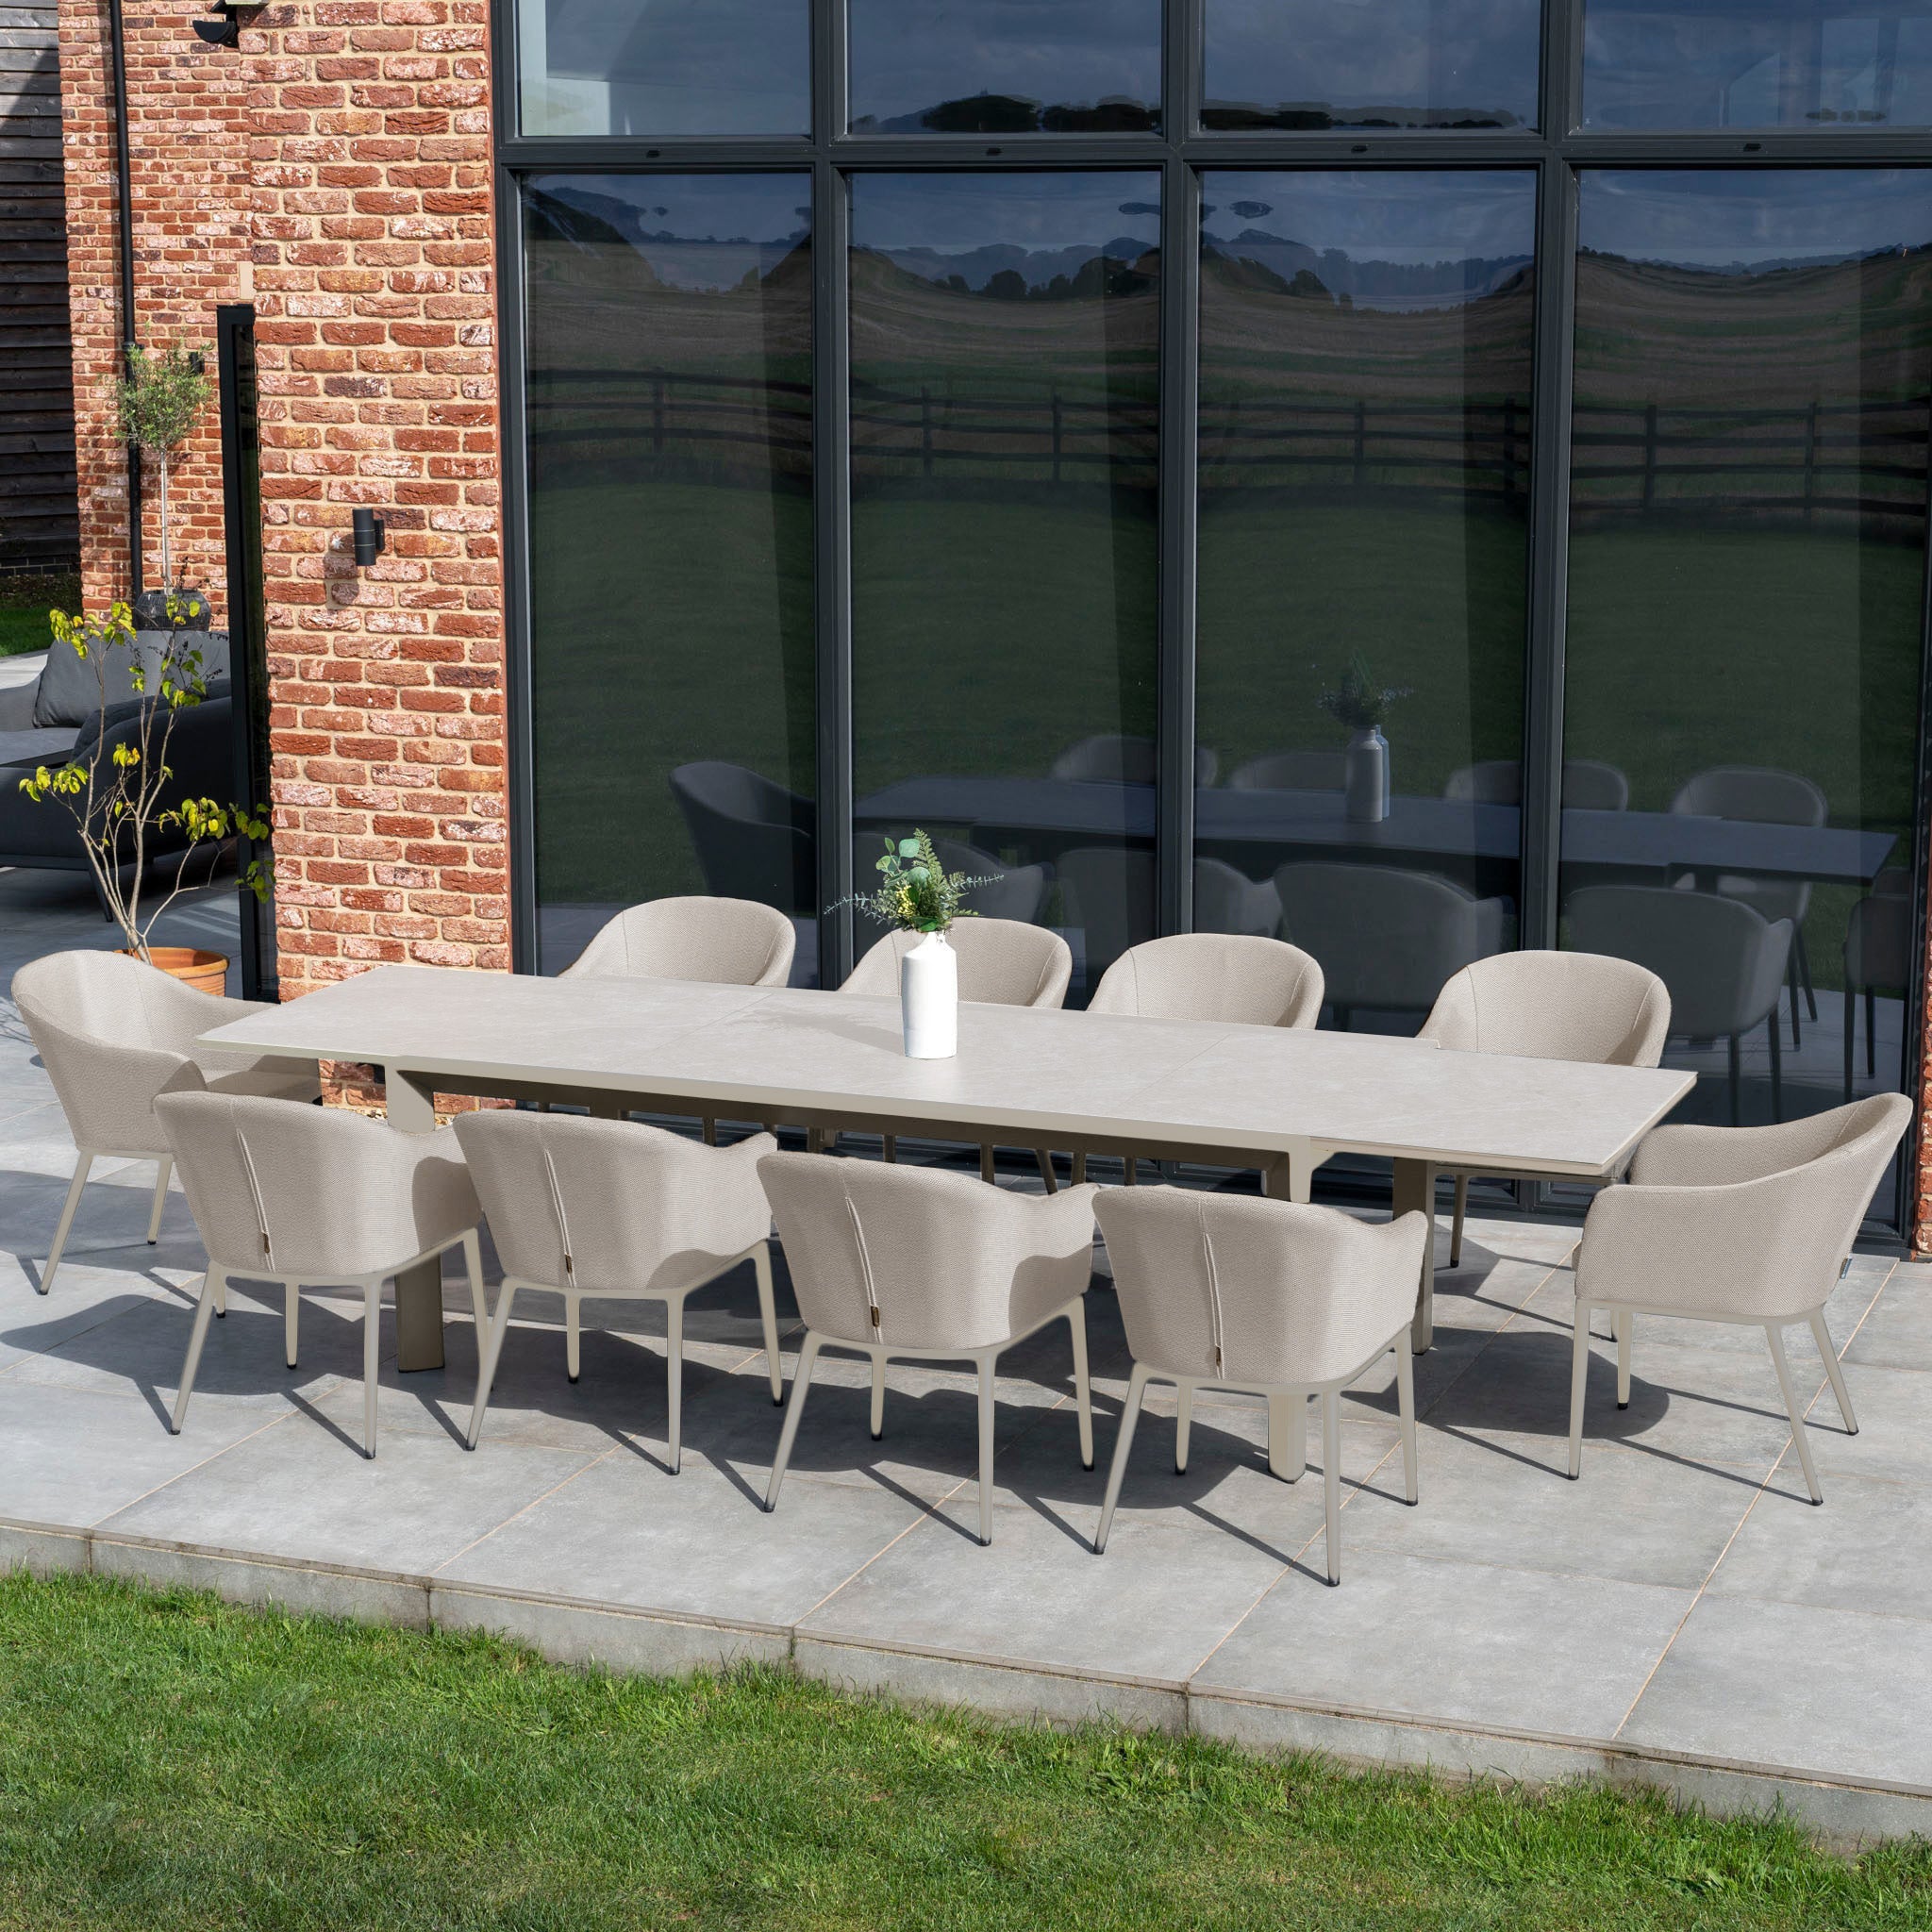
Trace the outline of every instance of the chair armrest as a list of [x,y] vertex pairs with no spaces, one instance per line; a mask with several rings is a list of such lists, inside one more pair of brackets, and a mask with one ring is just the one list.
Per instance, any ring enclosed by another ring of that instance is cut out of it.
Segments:
[[104,1150],[129,1149],[166,1142],[153,1112],[153,1101],[163,1092],[201,1090],[205,1084],[201,1070],[190,1056],[161,1047],[139,1047],[106,1042],[53,1025],[43,1019],[28,1025],[77,1144]]

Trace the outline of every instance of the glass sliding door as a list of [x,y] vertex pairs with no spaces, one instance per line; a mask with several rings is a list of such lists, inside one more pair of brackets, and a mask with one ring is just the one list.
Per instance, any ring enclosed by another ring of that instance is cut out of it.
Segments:
[[675,893],[711,892],[760,900],[800,919],[799,977],[811,976],[815,913],[809,177],[802,174],[532,176],[523,189],[531,693],[537,789],[535,865],[541,971],[566,967],[603,920],[624,905]]
[[1286,936],[1320,959],[1327,978],[1329,1024],[1413,1031],[1450,972],[1517,942],[1536,183],[1528,172],[1211,173],[1206,175],[1201,301],[1195,927]]
[[[980,911],[1057,926],[1074,950],[1074,1004],[1123,949],[1153,934],[1159,179],[1158,173],[861,175],[852,181],[851,332],[854,761],[860,884],[870,878],[882,837],[923,827],[944,837],[953,861],[995,882],[974,895]],[[861,951],[878,933],[862,920],[856,940]]]
[[1565,803],[1561,874],[1566,943],[1639,958],[1664,976],[1674,1003],[1669,1060],[1706,1076],[1677,1117],[1753,1123],[1803,1115],[1906,1081],[1908,988],[1924,968],[1910,907],[1925,537],[1927,410],[1932,392],[1932,175],[1909,170],[1588,172],[1581,183],[1565,757],[1624,774],[1629,810],[1615,817]]

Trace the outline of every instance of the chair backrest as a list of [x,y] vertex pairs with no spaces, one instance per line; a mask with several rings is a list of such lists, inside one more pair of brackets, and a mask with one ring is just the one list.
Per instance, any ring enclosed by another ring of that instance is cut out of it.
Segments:
[[1851,910],[1843,949],[1848,999],[1853,992],[1873,987],[1898,989],[1908,985],[1916,966],[1909,890],[1901,892],[1880,890],[1859,899]]
[[[1620,769],[1599,760],[1574,758],[1563,761],[1561,804],[1569,809],[1624,810],[1629,803],[1629,780]],[[1522,767],[1520,759],[1483,760],[1453,772],[1443,787],[1443,798],[1519,806],[1522,798]]]
[[781,1152],[764,1156],[758,1165],[782,1243],[800,1311],[808,1326],[829,1339],[914,1349],[977,1349],[1013,1335],[1083,1291],[1091,1274],[1091,1214],[1080,1210],[1098,1190],[1084,1186],[1050,1199],[989,1187],[971,1176],[923,1168]]
[[[1071,977],[1072,955],[1064,941],[1046,928],[998,919],[966,918],[956,921],[946,936],[958,958],[958,991],[961,1000],[989,1004],[1053,1008],[1062,1006]],[[880,938],[857,963],[840,991],[895,997],[899,991],[899,962],[922,936],[896,930]]]
[[195,1011],[182,1003],[207,998],[143,961],[123,953],[96,950],[75,950],[46,955],[25,963],[13,976],[11,994],[31,1029],[37,1022],[107,1044],[180,1051],[185,1013]]
[[641,976],[752,986],[783,986],[789,977],[797,934],[790,918],[770,905],[749,900],[691,895],[662,898],[625,909],[599,930],[563,976]]
[[454,1124],[506,1275],[525,1282],[607,1293],[658,1293],[677,1291],[709,1275],[769,1233],[770,1217],[755,1163],[777,1142],[762,1134],[721,1150],[642,1124],[486,1108],[458,1115]]
[[1158,1371],[1241,1385],[1331,1381],[1364,1364],[1412,1315],[1429,1221],[1417,1211],[1391,1223],[1366,1224],[1333,1208],[1175,1187],[1105,1190],[1095,1205],[1133,1358]]
[[670,774],[670,788],[686,823],[707,888],[714,895],[754,900],[786,912],[808,910],[817,901],[813,808],[810,802],[746,768],[721,761],[700,761],[679,766]]
[[[1082,740],[1057,756],[1050,769],[1051,777],[1063,781],[1154,784],[1158,778],[1158,749],[1154,739],[1106,733]],[[1194,758],[1196,786],[1212,786],[1218,770],[1218,755],[1210,748],[1197,745]]]
[[281,1099],[187,1092],[164,1095],[155,1103],[203,1242],[214,1266],[246,1276],[325,1281],[391,1270],[423,1251],[416,1214],[433,1197],[463,1199],[475,1210],[468,1177],[453,1137],[440,1133],[432,1145],[346,1108],[303,1105]]
[[1316,1024],[1324,999],[1324,974],[1315,960],[1296,947],[1270,938],[1217,933],[1197,933],[1153,940],[1127,950],[1108,969],[1089,1007],[1091,1012],[1308,1028]]
[[1247,791],[1286,790],[1342,791],[1345,784],[1345,753],[1340,749],[1285,751],[1262,755],[1245,761],[1233,772],[1228,781],[1231,789]]
[[1272,879],[1253,880],[1235,867],[1216,858],[1197,855],[1194,861],[1194,927],[1199,932],[1233,933],[1274,938],[1281,923],[1281,904]]
[[1665,982],[1646,967],[1626,959],[1584,952],[1524,950],[1477,960],[1453,976],[1443,988],[1418,1036],[1450,1050],[1645,1067],[1658,1065],[1670,1025],[1671,999]]
[[1344,1008],[1425,1012],[1447,979],[1466,965],[1499,949],[1496,908],[1440,875],[1391,867],[1324,862],[1293,862],[1278,867],[1274,879],[1283,907],[1282,936],[1312,955],[1322,965],[1328,1001]]
[[1724,895],[1656,887],[1607,886],[1579,889],[1564,906],[1573,948],[1635,961],[1661,978],[1670,995],[1672,1031],[1695,1038],[1729,1038],[1759,1024],[1776,1007],[1793,931],[1788,920],[1767,921],[1748,905]]
[[1090,989],[1129,947],[1156,932],[1156,859],[1152,850],[1116,845],[1076,847],[1060,853],[1055,865],[1063,891],[1062,917],[1067,927],[1081,932],[1086,984]]
[[1799,774],[1770,768],[1722,766],[1700,772],[1686,782],[1672,800],[1670,809],[1675,813],[1774,824],[1824,825],[1830,815],[1826,796],[1813,781]]

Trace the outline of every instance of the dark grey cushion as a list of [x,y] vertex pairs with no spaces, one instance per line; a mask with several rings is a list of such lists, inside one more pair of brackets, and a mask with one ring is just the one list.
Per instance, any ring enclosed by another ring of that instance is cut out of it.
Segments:
[[[79,727],[100,710],[102,684],[96,666],[95,647],[92,645],[84,661],[70,645],[55,641],[51,645],[36,693],[32,723],[37,728]],[[107,701],[111,705],[135,697],[131,672],[136,661],[148,661],[138,634],[135,653],[119,643],[108,649],[98,661],[105,671]]]
[[75,731],[68,725],[49,728],[0,731],[0,766],[64,763],[75,741]]

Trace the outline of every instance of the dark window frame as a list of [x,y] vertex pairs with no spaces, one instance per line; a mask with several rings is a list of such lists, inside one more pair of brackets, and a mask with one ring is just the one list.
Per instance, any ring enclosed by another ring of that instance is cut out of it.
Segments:
[[[809,137],[525,137],[520,129],[516,0],[491,0],[501,370],[512,948],[516,971],[534,971],[536,922],[526,496],[524,459],[521,176],[542,170],[628,173],[808,171],[812,176],[818,815],[821,905],[833,905],[850,893],[852,791],[847,308],[848,177],[857,173],[1159,169],[1163,178],[1160,395],[1163,425],[1191,426],[1198,362],[1200,175],[1208,167],[1327,170],[1527,168],[1539,175],[1524,690],[1521,946],[1554,946],[1557,935],[1578,171],[1589,167],[1924,168],[1932,176],[1926,132],[1841,126],[1793,131],[1581,132],[1582,0],[1543,0],[1539,125],[1534,129],[1208,132],[1199,127],[1205,0],[1165,0],[1162,131],[1132,134],[855,136],[847,132],[844,0],[811,0],[813,130]],[[1169,431],[1160,437],[1159,577],[1157,643],[1159,759],[1157,911],[1163,933],[1191,929],[1193,831],[1195,438]],[[1912,851],[1914,935],[1925,952],[1928,828],[1932,808],[1932,468],[1930,464]],[[1920,1136],[1916,1121],[1898,1159],[1898,1197],[1881,1219],[1908,1241],[1916,1213]],[[850,910],[821,920],[820,962],[825,984],[837,984],[853,963]],[[1925,994],[1922,974],[1907,995],[1905,1092],[1922,1091]]]

